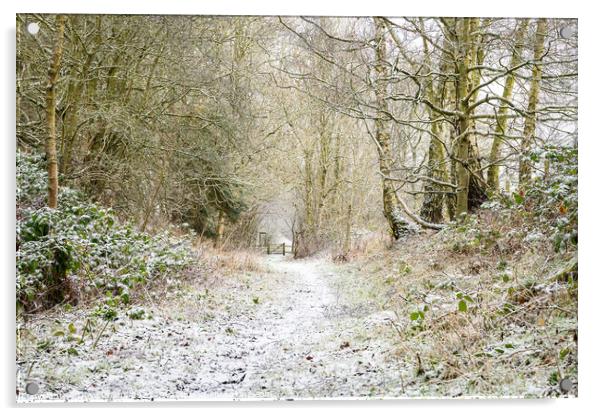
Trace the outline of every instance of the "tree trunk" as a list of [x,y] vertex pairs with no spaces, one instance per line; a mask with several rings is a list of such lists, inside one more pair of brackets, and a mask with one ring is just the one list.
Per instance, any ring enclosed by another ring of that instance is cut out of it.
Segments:
[[51,208],[57,208],[58,204],[58,169],[56,143],[57,142],[56,131],[56,85],[59,75],[63,50],[65,19],[65,15],[56,15],[56,34],[54,48],[48,73],[48,81],[46,97],[46,109],[48,133],[46,141],[46,153],[48,177],[48,206]]
[[[483,202],[487,200],[486,186],[486,182],[483,177],[477,143],[476,142],[476,136],[471,135],[468,164],[469,172],[468,211],[472,211],[480,207]],[[479,18],[472,18],[469,25],[470,31],[470,65],[477,67],[482,67],[485,57],[483,30],[489,25],[489,19],[484,19],[482,23]],[[478,87],[481,82],[481,70],[472,70],[468,90]],[[476,121],[472,118],[474,110],[471,110],[468,116],[470,120],[470,129],[476,132]],[[477,101],[478,93],[474,93],[470,98],[469,103],[471,107]]]
[[[420,212],[420,216],[429,222],[440,223],[444,221],[443,212],[443,205],[445,194],[441,192],[444,188],[427,180],[423,188],[425,194],[422,206]],[[429,145],[428,156],[429,160],[427,166],[428,171],[427,175],[434,179],[447,182],[448,178],[445,165],[443,145],[436,138],[432,138]],[[438,127],[435,123],[431,122],[431,131],[433,135],[438,135],[439,131]]]
[[304,157],[304,182],[305,216],[302,228],[306,229],[313,230],[315,225],[314,216],[314,204],[313,181],[313,171],[311,150],[305,149],[303,153]]
[[[449,180],[444,155],[444,147],[441,141],[441,129],[439,123],[435,120],[437,117],[431,108],[427,107],[430,123],[430,130],[431,134],[428,153],[427,172],[427,176],[440,181],[448,182]],[[449,189],[444,189],[433,182],[427,180],[423,186],[424,198],[420,212],[420,216],[430,223],[441,223],[444,221],[443,212],[443,203],[446,195],[440,191]],[[445,93],[446,82],[445,78],[439,82],[437,94],[435,92],[435,87],[433,78],[431,74],[432,70],[432,63],[426,37],[423,37],[423,51],[425,55],[425,62],[427,74],[426,87],[427,94],[430,101],[440,106],[444,103],[447,94]],[[439,66],[439,72],[444,73],[448,70],[445,58],[442,56]],[[422,19],[420,20],[422,32],[424,32],[424,27]]]
[[[216,240],[215,238],[214,248],[216,248],[220,249],[222,245],[225,227],[225,216],[224,212],[220,210],[218,213],[218,223],[216,233]],[[268,246],[269,248],[269,244],[268,242]]]
[[352,215],[352,204],[348,204],[346,217],[345,224],[345,231],[343,243],[342,251],[345,256],[348,256],[351,249],[351,237]]
[[457,127],[456,131],[458,140],[456,158],[457,178],[457,191],[456,214],[457,217],[468,212],[468,200],[470,177],[470,173],[468,169],[470,146],[470,124],[468,107],[469,105],[467,98],[469,77],[468,70],[470,63],[470,18],[460,19],[461,25],[461,36],[459,40],[460,51],[461,55],[458,60],[458,71],[457,92],[456,96],[461,114],[458,118]]
[[541,71],[540,64],[543,56],[545,35],[547,28],[547,23],[546,19],[542,18],[537,20],[536,38],[534,48],[534,60],[527,112],[521,145],[521,151],[519,165],[519,186],[523,186],[530,181],[532,168],[528,158],[531,148],[536,125],[536,115],[535,113],[538,102],[541,77]]
[[488,198],[486,190],[486,182],[481,173],[481,164],[479,159],[478,150],[475,144],[471,141],[469,148],[469,160],[468,165],[471,172],[470,174],[469,183],[468,206],[468,211],[472,211],[480,207]]
[[380,18],[375,18],[376,36],[376,46],[375,50],[376,60],[375,70],[376,74],[375,87],[376,103],[379,113],[375,121],[376,139],[379,147],[378,151],[380,171],[382,175],[383,202],[384,214],[390,227],[391,235],[396,240],[414,231],[408,221],[403,217],[401,205],[397,199],[394,184],[391,179],[391,169],[393,161],[391,146],[391,139],[387,128],[388,108],[386,97],[388,81],[386,79],[387,75],[385,66],[386,58],[385,24]]
[[317,200],[315,212],[315,226],[313,231],[314,237],[317,237],[321,230],[322,223],[327,194],[327,182],[330,162],[332,158],[331,149],[331,137],[327,119],[325,113],[320,113],[320,127],[318,144],[319,152],[318,157],[317,196]]
[[[504,104],[500,108],[497,113],[495,134],[490,152],[489,159],[490,166],[487,172],[487,182],[488,188],[494,192],[498,192],[499,188],[499,166],[497,162],[500,157],[503,140],[503,136],[506,132],[508,107]],[[522,19],[517,31],[515,43],[509,68],[513,68],[520,64],[525,34],[527,30],[529,19]],[[511,71],[506,77],[502,97],[507,100],[511,99],[516,76]]]
[[61,149],[61,159],[60,172],[67,175],[71,169],[71,165],[78,127],[78,113],[80,104],[82,97],[85,84],[85,80],[88,76],[89,70],[96,53],[88,53],[84,63],[81,69],[81,79],[76,79],[72,81],[69,87],[67,96],[69,100],[70,104],[66,110],[67,113],[64,120],[62,144]]

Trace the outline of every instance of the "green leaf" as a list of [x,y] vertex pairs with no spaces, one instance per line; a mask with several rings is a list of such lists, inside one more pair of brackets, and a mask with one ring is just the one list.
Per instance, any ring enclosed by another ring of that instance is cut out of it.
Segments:
[[516,204],[522,204],[524,200],[524,197],[517,193],[513,193],[513,197]]
[[458,310],[461,312],[467,312],[467,304],[465,300],[461,300],[458,304]]
[[413,321],[415,321],[419,319],[420,317],[420,313],[418,312],[412,312],[410,315],[410,319]]
[[68,329],[71,334],[77,333],[76,332],[76,328],[74,324],[72,323],[71,323],[68,325]]
[[62,330],[58,330],[54,332],[53,335],[58,337],[66,335],[65,334]]
[[559,381],[559,375],[557,371],[553,371],[550,375],[548,379],[549,384],[552,385],[557,385]]
[[123,303],[128,304],[130,300],[130,298],[129,293],[125,292],[120,295],[122,296],[120,296]]
[[569,348],[565,348],[561,350],[560,350],[559,354],[559,358],[562,360],[570,353],[570,349]]

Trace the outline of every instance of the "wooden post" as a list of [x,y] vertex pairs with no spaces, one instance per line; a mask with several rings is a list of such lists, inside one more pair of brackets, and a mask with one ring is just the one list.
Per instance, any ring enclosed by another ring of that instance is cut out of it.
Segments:
[[282,253],[284,257],[285,254],[285,244],[283,241],[282,246]]
[[267,247],[267,253],[269,256],[270,252],[270,245],[268,242]]
[[259,232],[258,237],[258,246],[262,247],[266,245],[267,239],[267,233],[265,232]]

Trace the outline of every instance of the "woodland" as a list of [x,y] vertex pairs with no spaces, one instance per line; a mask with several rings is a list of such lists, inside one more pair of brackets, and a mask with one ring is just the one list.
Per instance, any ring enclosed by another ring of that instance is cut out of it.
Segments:
[[550,18],[186,16],[18,14],[16,18],[16,239],[17,401],[67,401],[246,398],[413,397],[552,397],[577,395],[578,21]]

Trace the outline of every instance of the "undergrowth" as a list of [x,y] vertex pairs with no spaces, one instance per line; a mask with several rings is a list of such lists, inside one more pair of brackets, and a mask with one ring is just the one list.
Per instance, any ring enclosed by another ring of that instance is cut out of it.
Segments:
[[75,304],[86,299],[99,300],[98,312],[106,319],[112,319],[117,315],[116,308],[130,303],[137,287],[146,285],[162,276],[178,273],[192,264],[191,237],[175,237],[167,232],[151,235],[137,231],[134,225],[118,220],[113,211],[88,201],[82,193],[66,187],[60,188],[58,209],[46,208],[47,177],[41,156],[17,153],[17,233],[16,237],[17,271],[16,286],[18,311],[29,313],[41,311],[59,304]]
[[[577,395],[577,302],[578,280],[577,255],[577,153],[571,149],[548,148],[541,156],[552,161],[550,172],[537,178],[523,190],[494,198],[477,212],[469,215],[440,232],[410,237],[381,257],[365,259],[361,268],[378,286],[388,288],[389,297],[382,307],[393,310],[397,318],[391,324],[398,341],[397,354],[411,376],[404,381],[409,394],[433,396],[509,396],[531,397]],[[564,378],[574,383],[569,390],[561,389],[560,382]]]

